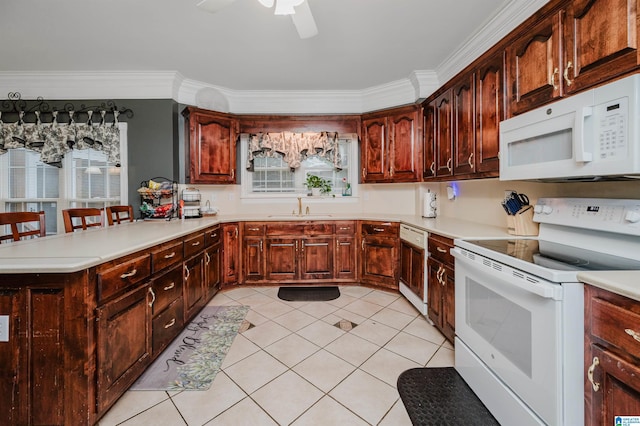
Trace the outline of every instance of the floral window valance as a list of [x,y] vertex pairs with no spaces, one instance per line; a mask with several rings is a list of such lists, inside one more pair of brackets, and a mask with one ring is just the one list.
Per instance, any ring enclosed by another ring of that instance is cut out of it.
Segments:
[[261,133],[249,135],[249,142],[247,168],[249,171],[253,171],[253,160],[257,157],[282,157],[285,162],[293,169],[299,168],[302,162],[308,157],[316,155],[325,159],[331,163],[337,169],[342,169],[341,159],[338,147],[338,134],[335,132],[311,132],[305,133],[283,132],[275,133]]
[[[5,154],[9,149],[24,148],[40,153],[40,160],[44,163],[60,168],[65,154],[74,149],[81,150],[91,148],[105,153],[109,162],[120,166],[120,133],[118,123],[118,117],[121,113],[110,100],[108,106],[96,107],[96,115],[93,109],[88,109],[83,105],[80,112],[75,112],[72,104],[66,104],[61,112],[69,119],[62,121],[57,110],[50,111],[50,106],[41,99],[30,109],[26,110],[27,102],[20,99],[18,92],[9,94],[9,100],[3,102],[3,107],[11,106],[11,109],[4,111],[5,115],[17,116],[17,121],[8,123],[3,122],[3,111],[0,111],[0,155]],[[76,122],[76,113],[87,117],[86,122]],[[132,111],[127,109],[122,111],[131,117]],[[106,118],[108,113],[114,120],[109,123]],[[28,113],[31,122],[25,122],[25,117]],[[48,120],[41,119],[45,114]]]

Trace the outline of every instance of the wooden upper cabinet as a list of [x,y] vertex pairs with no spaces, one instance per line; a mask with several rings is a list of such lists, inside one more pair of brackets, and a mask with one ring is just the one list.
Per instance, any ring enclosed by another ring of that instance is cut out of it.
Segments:
[[434,101],[423,104],[422,116],[423,114],[423,164],[422,168],[423,172],[423,179],[427,179],[435,177],[436,170],[435,165],[436,158],[435,157],[436,148],[435,129],[436,120],[435,115],[436,110]]
[[475,109],[476,119],[476,137],[475,164],[477,173],[492,172],[499,172],[499,123],[505,118],[504,95],[504,52],[500,51],[478,67],[476,74],[476,105]]
[[220,113],[189,107],[184,112],[188,122],[189,158],[189,183],[216,184],[233,184],[237,182],[236,175],[236,145],[239,129],[239,121],[227,114]]
[[453,86],[452,92],[453,96],[453,136],[454,146],[453,150],[454,154],[453,174],[456,175],[473,173],[475,169],[475,101],[474,79],[475,74],[471,73],[464,76],[459,82]]
[[451,95],[451,90],[447,90],[435,99],[435,174],[437,177],[442,176],[451,176],[453,173],[452,160],[453,150],[452,113],[453,109]]
[[561,48],[561,24],[562,12],[556,12],[541,21],[525,34],[515,40],[507,49],[509,106],[511,114],[518,114],[546,103],[562,95],[562,68],[560,52]]
[[362,179],[363,183],[382,182],[416,182],[419,178],[418,170],[416,166],[417,158],[418,112],[418,107],[411,106],[365,116],[362,122],[363,141],[362,146]]
[[638,4],[638,0],[574,0],[567,6],[564,31],[564,64],[563,79],[568,93],[583,89],[634,69],[638,66]]

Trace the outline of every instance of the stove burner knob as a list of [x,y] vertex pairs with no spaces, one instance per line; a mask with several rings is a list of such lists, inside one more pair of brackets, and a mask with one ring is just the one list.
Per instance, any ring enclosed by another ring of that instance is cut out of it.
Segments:
[[551,213],[552,213],[553,210],[551,206],[545,205],[535,205],[534,208],[534,213],[539,214],[541,213],[547,215]]
[[633,223],[636,223],[640,221],[640,213],[638,212],[632,211],[628,211],[625,216],[625,221]]

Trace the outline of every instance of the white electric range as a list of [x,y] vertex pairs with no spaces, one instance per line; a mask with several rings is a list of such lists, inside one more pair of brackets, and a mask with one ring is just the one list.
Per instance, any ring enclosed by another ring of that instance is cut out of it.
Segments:
[[455,240],[452,252],[455,258],[456,334],[455,347],[456,369],[501,424],[538,425],[579,425],[584,423],[583,387],[584,315],[583,286],[577,279],[578,272],[586,270],[640,270],[640,200],[560,198],[539,199],[535,208],[534,221],[541,223],[538,238],[521,237],[499,240]]

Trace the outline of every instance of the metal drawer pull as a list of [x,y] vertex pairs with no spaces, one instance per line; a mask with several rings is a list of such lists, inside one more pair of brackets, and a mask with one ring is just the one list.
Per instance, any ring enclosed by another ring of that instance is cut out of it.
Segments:
[[150,303],[148,304],[150,308],[151,307],[152,307],[156,299],[156,297],[155,293],[151,287],[149,287],[148,292],[152,295],[152,299]]
[[248,228],[249,231],[258,231],[261,229],[259,228]]
[[440,247],[436,247],[437,251],[441,253],[447,253],[447,250]]
[[471,153],[468,158],[468,163],[471,169],[472,168],[474,167],[472,160],[473,162],[473,159],[474,153]]
[[171,253],[164,256],[165,259],[169,259],[175,256],[176,255],[175,251]]
[[198,246],[200,245],[200,241],[195,241],[197,242],[194,242],[191,244],[193,247]]
[[137,274],[137,269],[133,269],[133,270],[127,273],[123,273],[120,277],[122,279],[128,278],[133,276]]
[[176,324],[176,320],[174,317],[170,322],[164,325],[164,328],[167,329],[171,327]]
[[573,66],[573,65],[571,61],[569,61],[564,71],[564,78],[568,87],[572,85],[572,81],[569,77],[569,71]]
[[205,264],[208,265],[210,264],[210,260],[211,260],[210,256],[206,251],[205,253]]
[[594,357],[591,365],[588,370],[588,379],[589,381],[592,385],[594,392],[598,392],[600,387],[600,383],[594,382],[593,376],[595,368],[599,365],[599,361],[598,357]]
[[446,163],[446,167],[449,172],[452,172],[451,164],[452,160],[452,158],[449,158]]
[[640,334],[631,329],[625,329],[625,332],[629,335],[635,339],[635,340],[640,342]]
[[217,233],[213,233],[212,235],[211,233],[211,238],[213,238],[217,237]]
[[556,77],[555,79],[556,74],[559,74],[559,69],[556,67],[550,77],[550,83],[553,87],[554,90],[558,90],[559,87],[556,82]]
[[188,280],[190,273],[189,269],[185,264],[184,269],[184,274],[185,272],[184,279],[185,281]]
[[435,162],[436,161],[432,162],[430,168],[431,174],[435,176],[436,172],[435,167],[436,169]]
[[374,231],[379,232],[383,232],[386,230],[383,228],[373,228]]
[[173,289],[175,286],[175,282],[171,282],[171,284],[168,284],[170,285],[164,287],[163,290],[166,291]]
[[349,230],[352,228],[348,227],[339,227],[339,230]]
[[261,239],[259,243],[260,251],[263,252],[263,242]]

